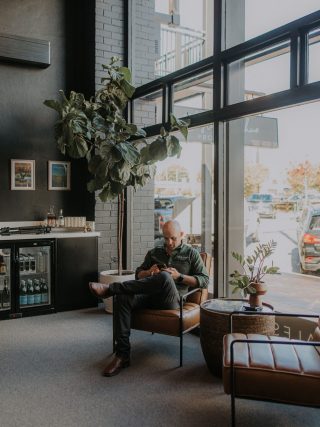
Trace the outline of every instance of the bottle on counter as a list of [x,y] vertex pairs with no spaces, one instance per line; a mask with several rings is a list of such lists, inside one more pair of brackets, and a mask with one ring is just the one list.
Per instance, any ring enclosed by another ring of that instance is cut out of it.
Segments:
[[20,289],[19,300],[20,306],[24,306],[28,304],[27,297],[27,287],[26,282],[25,280],[21,280],[20,285]]
[[4,282],[4,286],[2,292],[2,308],[5,309],[10,308],[10,291],[8,285],[8,281],[5,277]]
[[5,275],[7,272],[7,268],[6,264],[4,260],[4,256],[2,255],[0,255],[0,273],[1,275]]
[[49,210],[47,214],[47,225],[50,227],[56,227],[56,215],[54,210],[54,206],[53,205],[49,207]]
[[59,213],[58,222],[58,226],[60,227],[64,227],[65,225],[65,221],[63,213],[63,209],[60,209]]

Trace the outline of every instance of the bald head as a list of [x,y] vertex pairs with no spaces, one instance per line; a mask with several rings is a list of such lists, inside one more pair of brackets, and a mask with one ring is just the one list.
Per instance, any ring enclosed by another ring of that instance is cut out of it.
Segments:
[[171,252],[177,247],[181,244],[183,236],[184,233],[181,231],[181,227],[178,221],[174,220],[169,220],[171,221],[168,221],[164,224],[162,229],[166,247],[168,252],[170,253]]

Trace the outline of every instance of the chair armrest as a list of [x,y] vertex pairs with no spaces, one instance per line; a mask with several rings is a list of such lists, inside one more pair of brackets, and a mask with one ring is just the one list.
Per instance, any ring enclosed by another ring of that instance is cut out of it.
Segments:
[[310,314],[296,313],[288,313],[270,312],[250,311],[233,311],[229,316],[229,332],[232,333],[232,329],[233,325],[232,323],[233,317],[234,315],[238,315],[240,314],[244,315],[269,316],[290,317],[296,317],[296,318],[300,317],[315,318],[319,318],[319,315]]
[[[179,302],[180,316],[180,322],[183,322],[183,305],[186,298],[188,296],[202,289],[200,288],[195,288],[185,294],[180,296]],[[182,328],[182,323],[181,326]]]
[[195,288],[185,294],[181,296],[180,297],[180,306],[186,298],[187,297],[192,294],[198,291],[201,291],[201,288]]

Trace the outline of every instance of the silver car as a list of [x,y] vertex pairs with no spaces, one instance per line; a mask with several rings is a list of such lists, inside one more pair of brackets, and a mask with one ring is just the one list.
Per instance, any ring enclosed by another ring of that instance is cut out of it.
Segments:
[[311,207],[304,209],[301,215],[298,225],[298,244],[300,267],[300,271],[303,273],[315,272],[320,271],[320,206],[311,206]]

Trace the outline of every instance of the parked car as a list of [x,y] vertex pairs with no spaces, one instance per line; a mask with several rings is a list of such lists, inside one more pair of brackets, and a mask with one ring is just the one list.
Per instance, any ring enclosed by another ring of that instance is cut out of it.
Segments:
[[304,209],[300,217],[298,225],[298,246],[300,266],[300,271],[303,273],[315,272],[320,271],[320,205],[316,206],[311,206]]
[[274,207],[273,201],[273,197],[271,194],[265,193],[253,193],[252,195],[247,198],[247,201],[251,207],[251,210],[256,210],[260,218],[273,218],[273,220],[276,216],[276,211]]

